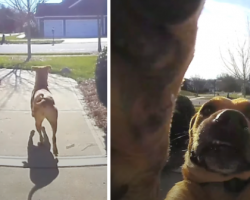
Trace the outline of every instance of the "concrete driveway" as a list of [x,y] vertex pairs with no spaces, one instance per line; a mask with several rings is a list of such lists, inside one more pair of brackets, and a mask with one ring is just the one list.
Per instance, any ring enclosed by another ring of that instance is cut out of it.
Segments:
[[[38,138],[38,134],[36,131],[33,141],[29,140],[30,132],[35,129],[34,119],[31,117],[30,106],[30,97],[34,83],[34,72],[17,70],[17,76],[13,73],[9,74],[11,70],[0,69],[0,78],[5,77],[1,82],[0,87],[0,133],[1,137],[0,144],[0,177],[0,184],[1,190],[0,199],[53,199],[55,200],[60,199],[75,200],[82,199],[83,195],[87,199],[106,199],[107,184],[106,163],[107,165],[104,137],[103,132],[93,125],[93,121],[89,119],[86,113],[82,95],[78,89],[77,84],[74,80],[56,75],[49,75],[49,88],[53,94],[59,113],[57,138],[57,142],[59,153],[58,161],[55,160],[50,150],[50,142],[41,147],[37,146]],[[52,133],[51,128],[48,123],[44,120],[44,126],[49,139],[51,141]],[[34,191],[33,198],[27,196],[32,194]],[[30,145],[28,149],[28,141]],[[31,190],[33,186],[36,187]]]

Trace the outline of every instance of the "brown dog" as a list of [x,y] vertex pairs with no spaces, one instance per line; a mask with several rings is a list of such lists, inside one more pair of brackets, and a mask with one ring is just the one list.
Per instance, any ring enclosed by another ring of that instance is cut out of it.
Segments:
[[168,158],[169,144],[169,130],[175,101],[185,73],[194,55],[194,47],[196,38],[197,26],[197,21],[203,6],[203,0],[195,0],[191,1],[181,0],[162,0],[154,1],[132,0],[114,0],[111,4],[111,94],[111,198],[114,200],[154,200],[159,198],[159,183],[161,170]]
[[52,140],[53,144],[53,152],[56,157],[58,155],[58,151],[56,141],[57,123],[58,115],[58,111],[56,107],[55,108],[55,103],[51,93],[50,92],[48,88],[48,74],[51,68],[51,66],[36,66],[31,68],[36,71],[35,85],[32,93],[31,100],[31,105],[32,115],[35,119],[36,128],[40,136],[40,143],[43,143],[42,128],[42,123],[45,118],[48,120],[52,128],[53,134]]
[[203,105],[198,112],[192,119],[190,124],[189,141],[188,149],[185,155],[185,163],[182,170],[184,181],[177,183],[170,191],[167,196],[167,200],[248,200],[250,197],[250,133],[250,102],[245,99],[238,99],[232,100],[222,97],[216,97]]

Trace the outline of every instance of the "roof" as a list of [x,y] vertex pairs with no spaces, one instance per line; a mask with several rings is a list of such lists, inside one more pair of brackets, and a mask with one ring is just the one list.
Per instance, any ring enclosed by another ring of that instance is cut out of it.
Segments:
[[63,2],[59,3],[41,3],[37,4],[36,14],[35,15],[36,17],[57,16],[72,16],[93,15],[107,15],[107,0],[76,0],[70,1],[64,0]]

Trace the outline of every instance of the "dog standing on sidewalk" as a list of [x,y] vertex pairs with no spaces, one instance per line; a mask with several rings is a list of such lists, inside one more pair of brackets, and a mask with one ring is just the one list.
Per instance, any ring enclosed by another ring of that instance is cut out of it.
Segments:
[[58,155],[58,151],[56,143],[57,122],[58,118],[58,111],[56,107],[55,108],[55,103],[51,93],[48,88],[48,74],[51,69],[51,66],[35,66],[31,68],[36,72],[35,83],[31,98],[31,105],[32,115],[35,119],[35,125],[40,137],[40,144],[44,143],[43,142],[42,129],[42,123],[45,118],[47,119],[50,124],[52,128],[53,134],[52,140],[53,144],[53,153],[56,157]]

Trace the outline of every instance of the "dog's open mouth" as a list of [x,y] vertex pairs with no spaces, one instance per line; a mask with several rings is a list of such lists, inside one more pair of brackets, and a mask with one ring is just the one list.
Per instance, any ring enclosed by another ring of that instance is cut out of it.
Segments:
[[226,175],[237,173],[244,171],[250,168],[250,164],[248,163],[244,157],[244,155],[234,144],[227,141],[213,140],[212,142],[206,145],[203,144],[202,147],[198,147],[196,151],[192,151],[190,154],[190,158],[193,163],[210,171]]

